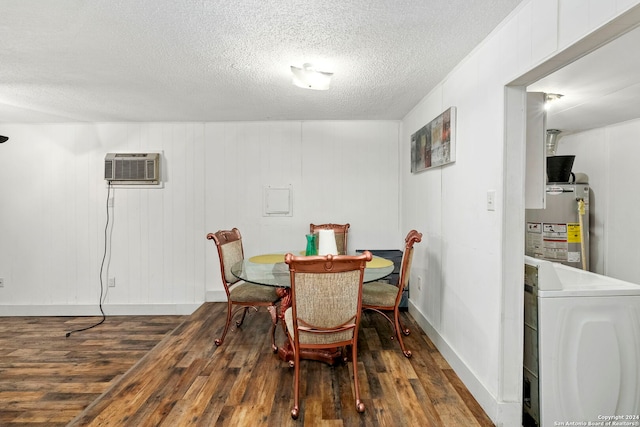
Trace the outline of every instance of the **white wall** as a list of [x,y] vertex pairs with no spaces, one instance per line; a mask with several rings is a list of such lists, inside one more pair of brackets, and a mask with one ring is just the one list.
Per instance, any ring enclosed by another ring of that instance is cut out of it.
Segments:
[[[636,3],[631,1],[532,0],[523,2],[491,35],[405,117],[402,124],[401,151],[401,225],[402,229],[415,228],[426,234],[422,244],[417,245],[412,273],[412,284],[422,283],[411,288],[410,311],[427,332],[495,423],[508,426],[520,425],[522,389],[522,286],[524,243],[524,88],[506,91],[505,86],[521,79],[520,86],[526,84],[582,54],[588,47],[581,44],[583,38]],[[457,106],[457,150],[456,163],[416,174],[410,174],[410,135],[450,106]],[[497,190],[496,211],[487,211],[486,200],[488,190]],[[621,29],[605,28],[597,37],[602,40]]]
[[[107,186],[104,179],[104,153],[119,151],[163,151],[166,160],[164,189],[111,189],[114,207],[110,212],[112,226],[109,230],[111,246],[108,251],[104,271],[107,313],[137,312],[190,312],[203,300],[204,261],[203,244],[200,238],[204,232],[204,133],[202,125],[184,124],[71,124],[3,125],[2,130],[11,139],[0,147],[0,199],[3,205],[0,215],[0,276],[5,278],[5,287],[0,290],[0,313],[8,314],[96,314],[100,290],[100,270],[104,251]],[[106,275],[116,278],[116,288],[106,288]]]
[[565,136],[559,140],[558,154],[576,155],[573,171],[587,173],[592,191],[590,199],[590,229],[591,269],[597,273],[627,281],[640,284],[640,248],[637,243],[640,237],[640,225],[637,220],[640,209],[640,198],[635,196],[640,180],[637,175],[637,161],[640,157],[640,119]]
[[[349,250],[362,249],[401,249],[404,237],[399,227],[399,199],[398,154],[399,121],[305,121],[304,122],[208,123],[205,128],[207,144],[205,148],[206,176],[206,229],[211,232],[224,228],[238,227],[241,231],[246,255],[304,249],[310,223],[350,223]],[[293,217],[262,217],[263,188],[266,184],[275,187],[291,185],[293,190]],[[208,299],[223,299],[218,268],[207,268],[207,285]],[[207,259],[218,259],[215,247],[212,242],[207,245]]]
[[[247,255],[273,251],[304,249],[309,222],[351,222],[350,248],[399,248],[402,242],[398,216],[398,122],[394,121],[331,122],[70,124],[0,124],[1,131],[11,139],[0,147],[0,275],[6,283],[0,290],[0,315],[75,314],[98,314],[100,268],[103,255],[107,189],[103,176],[104,155],[108,152],[164,151],[164,188],[142,189],[112,189],[113,204],[107,264],[109,277],[116,277],[116,287],[109,288],[105,300],[106,314],[189,313],[206,299],[224,300],[215,246],[204,238],[207,232],[238,226],[243,234]],[[262,217],[262,190],[264,185],[293,185],[293,217],[270,218]]]

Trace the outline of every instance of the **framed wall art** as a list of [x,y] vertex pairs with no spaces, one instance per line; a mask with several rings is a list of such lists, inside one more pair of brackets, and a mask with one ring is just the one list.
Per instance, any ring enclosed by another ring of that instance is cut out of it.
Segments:
[[427,124],[411,135],[411,172],[416,173],[430,168],[444,165],[455,161],[455,150],[456,108],[450,107],[437,117]]

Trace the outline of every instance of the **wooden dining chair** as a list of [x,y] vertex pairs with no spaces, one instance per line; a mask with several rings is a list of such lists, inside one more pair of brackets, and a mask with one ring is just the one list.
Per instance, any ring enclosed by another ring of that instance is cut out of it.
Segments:
[[[276,304],[279,299],[275,287],[259,285],[243,281],[234,276],[231,271],[231,267],[244,259],[244,256],[241,233],[236,227],[231,230],[220,230],[214,233],[207,234],[207,239],[215,242],[218,251],[222,282],[227,296],[227,311],[225,327],[221,337],[214,340],[217,347],[223,343],[229,328],[232,319],[238,311],[242,311],[242,316],[236,323],[237,328],[241,326],[248,310],[253,308],[256,312],[259,307],[266,307],[271,316],[272,324],[270,332],[272,349],[275,353],[277,349],[275,342],[275,330],[277,322],[277,313]],[[233,311],[234,306],[238,307]]]
[[[409,280],[414,244],[422,241],[422,233],[412,230],[406,235],[398,285],[381,282],[370,282],[365,285],[363,291],[363,310],[371,310],[380,313],[391,323],[393,330],[393,334],[390,339],[397,338],[403,353],[408,359],[412,356],[411,351],[407,350],[403,341],[402,335],[409,336],[410,330],[402,326],[399,316],[399,307],[402,297],[404,288],[408,285]],[[393,321],[388,315],[384,312],[393,312]]]
[[[348,231],[350,227],[350,223],[344,224],[335,224],[331,223],[321,224],[317,224],[310,223],[310,233],[313,234],[317,233],[320,230],[333,230],[335,234],[336,240],[336,245],[339,255],[343,255],[347,254],[348,247],[347,243]],[[319,243],[317,239],[316,244]]]
[[362,289],[365,265],[373,257],[368,250],[362,254],[357,256],[336,255],[316,256],[295,256],[290,253],[285,255],[285,261],[289,266],[291,280],[291,305],[284,313],[287,335],[294,351],[294,406],[291,412],[292,419],[297,419],[300,412],[299,396],[300,388],[300,358],[302,349],[320,349],[341,348],[351,345],[356,411],[362,413],[366,408],[361,400],[358,377],[357,354],[358,331],[362,308]]

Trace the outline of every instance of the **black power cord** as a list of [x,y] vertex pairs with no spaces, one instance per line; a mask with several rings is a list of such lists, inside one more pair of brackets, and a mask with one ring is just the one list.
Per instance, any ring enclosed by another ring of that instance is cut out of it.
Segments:
[[107,252],[108,229],[110,221],[109,206],[109,202],[111,187],[111,180],[108,183],[108,188],[106,206],[106,222],[104,232],[104,248],[102,261],[100,271],[100,291],[99,308],[102,315],[102,319],[97,323],[93,325],[83,328],[74,330],[66,333],[66,337],[72,336],[70,334],[88,330],[98,326],[104,323],[106,319],[106,316],[103,309],[103,296],[104,292],[103,277],[103,273]]

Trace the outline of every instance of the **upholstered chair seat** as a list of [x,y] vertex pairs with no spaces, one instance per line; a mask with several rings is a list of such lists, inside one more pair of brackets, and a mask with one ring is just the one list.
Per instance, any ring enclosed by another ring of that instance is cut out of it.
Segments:
[[365,285],[367,291],[363,293],[363,305],[378,306],[394,306],[396,298],[398,294],[398,287],[389,283],[379,282],[370,282]]
[[230,298],[235,302],[245,302],[243,303],[259,302],[270,303],[278,298],[275,287],[259,285],[246,282],[239,282],[230,288]]

